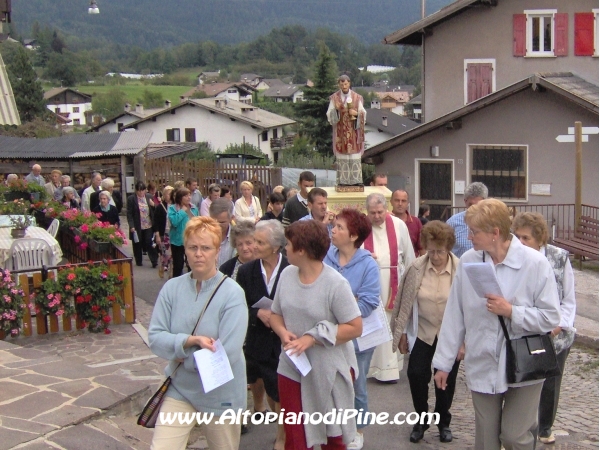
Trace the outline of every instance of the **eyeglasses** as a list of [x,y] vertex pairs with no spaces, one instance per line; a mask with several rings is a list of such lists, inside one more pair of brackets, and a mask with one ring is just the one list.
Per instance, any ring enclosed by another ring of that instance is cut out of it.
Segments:
[[447,254],[449,252],[446,250],[427,250],[427,254],[430,256],[434,256],[438,255],[439,256],[443,256]]
[[199,251],[201,254],[205,255],[216,249],[216,247],[202,246],[198,247],[194,246],[191,246],[186,249],[192,253],[195,253]]
[[472,237],[477,235],[477,234],[481,232],[481,230],[475,230],[471,228],[469,228],[468,231],[468,236],[472,236]]

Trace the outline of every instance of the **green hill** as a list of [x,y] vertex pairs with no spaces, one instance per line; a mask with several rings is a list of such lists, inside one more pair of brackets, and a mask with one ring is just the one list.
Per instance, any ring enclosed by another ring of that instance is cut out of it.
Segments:
[[[23,38],[31,38],[31,29],[34,22],[56,28],[76,39],[83,47],[97,45],[103,41],[136,46],[146,49],[176,45],[210,39],[221,44],[249,42],[275,28],[290,24],[298,24],[310,29],[323,28],[343,34],[350,34],[367,44],[378,42],[386,35],[417,20],[420,16],[420,2],[415,0],[348,0],[344,2],[337,0],[116,0],[97,0],[101,14],[91,15],[87,13],[88,2],[84,0],[13,0],[12,24]],[[427,5],[428,13],[434,12],[451,0],[428,0]]]

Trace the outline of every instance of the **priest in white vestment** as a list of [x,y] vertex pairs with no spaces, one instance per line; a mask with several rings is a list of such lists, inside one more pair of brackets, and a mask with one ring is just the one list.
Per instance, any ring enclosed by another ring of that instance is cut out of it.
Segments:
[[[381,299],[389,323],[397,290],[398,284],[405,270],[415,259],[415,255],[408,230],[404,222],[390,214],[387,209],[387,202],[383,194],[375,193],[367,196],[367,215],[372,224],[372,233],[362,246],[371,252],[376,260],[380,269]],[[368,377],[373,377],[382,382],[396,382],[399,378],[399,372],[403,366],[403,355],[392,350],[392,341],[377,346],[372,359]]]

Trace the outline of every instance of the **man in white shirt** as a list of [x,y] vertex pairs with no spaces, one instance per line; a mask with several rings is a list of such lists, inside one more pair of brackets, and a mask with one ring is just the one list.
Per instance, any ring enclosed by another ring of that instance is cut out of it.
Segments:
[[[407,267],[415,260],[415,255],[407,227],[403,221],[389,214],[385,197],[379,193],[373,193],[368,196],[366,201],[367,215],[372,224],[372,233],[363,244],[364,248],[370,251],[380,267],[381,300],[389,323],[397,290],[398,283]],[[373,356],[368,376],[374,377],[379,381],[389,383],[396,383],[399,378],[399,372],[403,366],[403,359],[398,359],[401,355],[392,351],[392,340],[377,347]]]
[[97,172],[92,173],[91,185],[83,191],[82,198],[82,210],[87,211],[91,211],[90,206],[90,197],[92,193],[98,191],[100,187],[102,180],[102,175]]
[[28,183],[36,183],[40,185],[40,186],[44,186],[45,182],[44,178],[41,175],[42,169],[40,165],[35,163],[32,167],[32,169],[31,173],[26,176],[25,179]]

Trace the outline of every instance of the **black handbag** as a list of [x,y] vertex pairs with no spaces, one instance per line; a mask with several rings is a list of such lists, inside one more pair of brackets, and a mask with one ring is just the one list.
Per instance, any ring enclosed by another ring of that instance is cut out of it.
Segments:
[[555,376],[562,375],[558,365],[553,343],[549,334],[542,334],[526,336],[516,339],[510,339],[507,328],[502,316],[498,316],[500,322],[506,339],[506,372],[508,384],[511,384],[534,380],[539,380]]
[[[142,411],[138,417],[137,424],[147,428],[154,428],[159,415],[160,408],[170,385],[173,377],[181,365],[181,363],[179,363],[171,374],[163,383],[147,402]],[[211,296],[203,308],[192,332],[193,335],[205,312],[209,304],[210,304],[216,293],[227,277],[225,275],[214,290]]]

